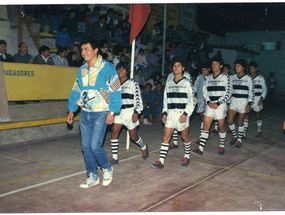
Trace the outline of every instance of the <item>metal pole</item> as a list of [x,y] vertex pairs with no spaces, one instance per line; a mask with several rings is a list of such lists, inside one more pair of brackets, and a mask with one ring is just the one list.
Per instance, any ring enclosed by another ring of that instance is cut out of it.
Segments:
[[167,4],[164,4],[164,17],[163,32],[163,47],[162,51],[163,49],[162,66],[162,75],[164,78],[164,74],[165,60],[165,53],[166,37],[166,29],[167,13]]

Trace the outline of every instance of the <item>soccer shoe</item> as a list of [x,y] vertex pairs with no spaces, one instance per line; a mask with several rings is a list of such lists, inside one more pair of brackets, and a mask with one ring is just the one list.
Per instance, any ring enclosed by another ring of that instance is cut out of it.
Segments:
[[152,168],[163,169],[164,167],[163,163],[162,165],[161,163],[158,159],[155,163],[150,165]]
[[144,125],[152,125],[152,123],[151,123],[146,119],[144,119],[143,122]]
[[181,160],[182,162],[181,166],[186,166],[184,167],[189,166],[190,161],[191,160],[185,157],[184,156]]
[[258,133],[254,136],[257,137],[261,137],[261,132],[256,132]]
[[219,151],[218,154],[220,155],[224,155],[225,151],[223,147],[219,147]]
[[236,143],[237,139],[233,137],[231,139],[230,145],[234,145]]
[[149,157],[148,146],[146,143],[146,149],[144,150],[142,150],[142,154],[143,160],[145,160]]
[[245,135],[241,138],[244,140],[246,140],[246,136]]
[[198,138],[196,142],[197,145],[198,143],[198,146],[200,142],[200,138]]
[[118,162],[120,161],[116,160],[112,157],[111,156],[110,161],[111,165],[116,164],[120,163]]
[[103,169],[103,181],[102,185],[105,186],[109,186],[107,185],[111,184],[113,177],[113,168],[112,166],[106,169]]
[[210,131],[212,132],[210,133],[216,134],[219,132],[215,129],[214,129]]
[[97,174],[90,173],[89,176],[86,181],[79,185],[81,186],[78,187],[85,189],[86,189],[93,186],[100,184],[100,180]]
[[169,145],[169,149],[174,149],[178,148],[178,145],[174,144],[175,143],[170,143]]
[[199,148],[197,145],[193,150],[189,151],[193,154],[202,156],[203,154],[203,153]]
[[235,147],[237,148],[241,148],[241,142],[237,141],[235,143]]

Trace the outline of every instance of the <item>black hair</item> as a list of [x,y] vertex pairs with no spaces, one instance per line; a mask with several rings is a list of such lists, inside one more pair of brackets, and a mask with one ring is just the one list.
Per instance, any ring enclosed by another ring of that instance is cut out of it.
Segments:
[[155,85],[160,84],[162,87],[162,83],[158,81],[158,83],[157,81]]
[[58,31],[60,32],[65,28],[67,28],[67,25],[63,23],[60,23],[58,26]]
[[50,48],[44,45],[42,45],[39,49],[39,54],[42,54],[40,53],[47,51],[45,50],[50,50]]
[[230,65],[226,63],[226,65],[225,63],[223,67],[227,67],[230,71],[231,67]]
[[214,56],[211,60],[211,64],[212,63],[215,61],[220,63],[220,65],[224,65],[224,62],[222,58],[218,56]]
[[175,56],[177,57],[172,58],[172,68],[176,62],[177,62],[181,63],[182,67],[186,67],[186,61],[183,57],[179,56]]
[[155,53],[159,51],[160,50],[156,47],[154,47],[151,52],[152,53],[154,54]]
[[108,41],[105,39],[101,39],[100,42],[99,46],[100,44],[100,48],[102,48],[104,45],[105,44],[107,43],[108,45]]
[[138,70],[142,71],[141,67],[140,69],[139,67],[136,72],[140,71]]
[[200,67],[200,69],[207,68],[207,69],[211,69],[211,64],[207,61],[208,62],[203,62]]
[[27,43],[22,42],[18,44],[18,48],[21,48],[22,45]]
[[246,68],[247,64],[245,59],[238,59],[234,62],[235,66],[236,64],[240,64],[244,69],[246,72]]
[[61,52],[62,54],[65,50],[67,53],[67,48],[63,46],[59,46],[61,47],[58,47],[58,49],[56,53],[58,56]]
[[89,43],[93,49],[99,48],[97,41],[91,37],[88,37],[84,38],[81,42],[81,46],[85,44],[88,44]]
[[140,90],[144,90],[146,88],[142,85],[139,85],[140,89]]
[[0,45],[5,44],[3,45],[7,45],[7,44],[5,40],[0,40]]
[[257,62],[253,61],[251,61],[248,66],[250,67],[255,66],[253,67],[258,68],[258,66]]
[[93,14],[95,10],[96,12],[96,10],[99,11],[100,11],[100,8],[97,6],[96,5],[93,9]]
[[102,53],[101,55],[103,59],[107,60],[108,58],[108,54],[106,53]]
[[150,88],[152,88],[152,84],[150,83],[146,83],[145,85],[145,89],[149,84]]
[[120,51],[121,53],[122,51],[123,50],[121,45],[120,44],[116,44],[113,50],[114,54],[115,55],[119,55]]
[[105,18],[107,21],[107,15],[106,14],[102,14],[99,18],[100,21]]
[[123,28],[122,27],[120,24],[116,24],[118,25],[115,25],[115,29],[118,30],[119,28]]
[[116,66],[116,70],[122,69],[120,68],[126,69],[128,75],[129,71],[129,69],[128,65],[124,62],[120,61],[122,62],[119,62]]

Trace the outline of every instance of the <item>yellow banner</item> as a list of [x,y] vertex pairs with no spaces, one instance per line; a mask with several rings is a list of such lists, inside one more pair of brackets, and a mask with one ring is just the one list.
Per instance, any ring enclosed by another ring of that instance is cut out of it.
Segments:
[[3,65],[3,72],[4,74],[8,101],[35,100],[53,100],[68,99],[75,80],[77,75],[78,69],[77,67],[69,67],[46,65],[27,64],[15,63],[8,63],[4,62]]

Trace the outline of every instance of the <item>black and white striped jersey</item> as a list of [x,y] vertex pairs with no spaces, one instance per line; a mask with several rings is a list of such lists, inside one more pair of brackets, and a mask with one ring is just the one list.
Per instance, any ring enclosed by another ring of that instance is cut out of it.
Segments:
[[[193,83],[192,80],[192,78],[190,74],[186,71],[184,71],[183,76],[191,82],[191,85]],[[175,77],[173,72],[172,72],[168,75],[167,80],[167,81],[175,79],[173,78]]]
[[246,100],[247,100],[249,105],[252,105],[254,102],[254,97],[255,95],[252,82],[252,78],[249,75],[245,74],[241,77],[238,77],[238,74],[236,74],[231,77],[232,87],[232,97],[235,98]]
[[203,87],[205,83],[207,76],[206,77],[202,74],[200,74],[197,78],[194,84],[193,90],[194,92],[194,96],[196,93],[196,97],[199,99],[203,99]]
[[255,94],[255,97],[259,97],[263,99],[264,100],[265,100],[267,92],[267,87],[266,82],[264,76],[260,75],[262,74],[256,74],[258,75],[253,78],[252,79],[253,86]]
[[189,79],[188,79],[184,77],[176,83],[173,79],[168,79],[165,89],[164,94],[163,108],[162,112],[163,114],[167,114],[169,110],[175,110],[173,109],[183,110],[185,115],[190,116],[194,110],[195,106],[195,102],[193,90],[192,85]]
[[139,86],[137,82],[132,79],[126,79],[121,85],[122,103],[121,110],[128,109],[133,109],[135,113],[139,114],[142,112],[143,108],[142,100]]
[[217,103],[217,105],[224,104],[222,103],[227,103],[231,95],[232,91],[231,81],[229,75],[225,73],[221,72],[217,77],[214,77],[214,73],[209,76],[208,76],[203,87],[203,96],[206,104],[207,103]]

